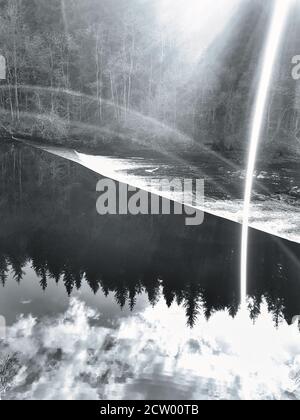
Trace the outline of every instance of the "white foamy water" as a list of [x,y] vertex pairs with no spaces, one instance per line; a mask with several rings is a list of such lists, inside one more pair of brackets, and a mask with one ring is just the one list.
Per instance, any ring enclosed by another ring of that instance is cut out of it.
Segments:
[[[52,147],[42,148],[48,152],[77,163],[85,167],[102,176],[127,184],[181,203],[189,206],[191,201],[185,202],[184,194],[178,194],[174,192],[167,193],[160,190],[162,179],[167,179],[182,178],[182,168],[179,169],[167,163],[158,167],[156,163],[139,158],[130,158],[122,159],[114,157],[98,156],[89,155],[66,149]],[[249,214],[249,227],[289,240],[300,243],[300,208],[280,200],[271,199],[266,198],[266,201],[255,201],[251,203]],[[197,203],[197,197],[194,197],[196,203],[193,207],[210,214],[230,220],[237,223],[243,223],[244,209],[244,201],[236,199],[211,199],[208,194],[205,194],[205,200]],[[191,167],[186,167],[189,171]],[[168,173],[173,174],[168,176]]]

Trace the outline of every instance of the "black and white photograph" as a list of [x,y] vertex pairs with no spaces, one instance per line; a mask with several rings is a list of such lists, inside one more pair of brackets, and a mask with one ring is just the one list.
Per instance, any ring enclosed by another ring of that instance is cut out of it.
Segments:
[[177,415],[201,416],[199,401],[298,401],[300,395],[300,0],[0,0],[0,401],[97,401],[93,412],[98,416]]

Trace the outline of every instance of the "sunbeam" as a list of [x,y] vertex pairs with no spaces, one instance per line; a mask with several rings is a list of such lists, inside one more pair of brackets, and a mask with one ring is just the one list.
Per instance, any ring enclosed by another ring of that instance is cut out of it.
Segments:
[[261,76],[255,106],[250,143],[247,174],[246,179],[242,236],[241,261],[241,307],[246,307],[247,302],[247,272],[248,266],[247,262],[248,254],[248,241],[250,213],[251,199],[253,187],[253,182],[257,153],[262,130],[263,122],[268,95],[272,78],[272,74],[278,51],[287,20],[288,14],[293,0],[276,0],[272,19],[263,59]]
[[178,44],[182,47],[185,46],[184,50],[188,57],[194,60],[198,59],[214,40],[224,29],[235,12],[241,0],[217,0],[213,2],[209,0],[158,0],[158,12],[162,25],[168,30],[173,33],[175,30]]

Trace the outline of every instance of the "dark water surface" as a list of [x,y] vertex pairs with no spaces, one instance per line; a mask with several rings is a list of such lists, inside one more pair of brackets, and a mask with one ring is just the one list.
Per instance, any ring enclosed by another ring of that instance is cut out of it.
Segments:
[[[237,155],[231,159],[214,151],[207,151],[201,155],[192,156],[182,153],[181,157],[149,154],[145,153],[144,157],[115,155],[111,156],[103,154],[97,155],[80,153],[76,150],[63,148],[59,146],[47,146],[29,143],[34,147],[76,163],[85,167],[102,176],[118,181],[163,197],[204,211],[209,214],[239,223],[243,222],[244,206],[245,171],[241,162],[241,156]],[[279,161],[264,165],[264,171],[261,170],[262,164],[257,161],[257,169],[255,173],[254,186],[251,204],[249,226],[264,232],[288,240],[300,243],[300,183],[298,163],[291,158],[285,160],[281,157]],[[164,189],[163,183],[175,181],[182,186],[183,180],[204,180],[204,196],[194,191],[190,194],[186,194],[181,188],[171,191]]]
[[7,324],[6,338],[1,341],[2,398],[96,398],[177,398],[192,399],[253,398],[294,399],[299,397],[300,335],[296,324],[290,325],[294,317],[300,313],[299,245],[254,230],[250,232],[249,294],[249,315],[239,313],[239,276],[241,227],[237,224],[206,214],[204,224],[197,227],[187,227],[183,216],[99,216],[96,212],[96,186],[99,176],[85,168],[41,151],[22,146],[2,146],[1,151],[0,209],[1,215],[0,244],[0,312]]

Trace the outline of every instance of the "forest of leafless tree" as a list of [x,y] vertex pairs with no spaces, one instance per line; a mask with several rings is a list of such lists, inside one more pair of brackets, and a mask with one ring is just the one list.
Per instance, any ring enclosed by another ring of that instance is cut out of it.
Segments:
[[[122,144],[134,140],[136,145],[152,144],[157,141],[167,145],[178,144],[174,139],[180,131],[179,140],[185,143],[204,143],[221,150],[243,149],[247,141],[263,43],[267,28],[269,2],[242,0],[236,15],[229,20],[225,29],[200,51],[193,50],[188,54],[188,41],[180,36],[175,25],[164,23],[158,18],[157,3],[163,0],[28,0],[0,0],[0,52],[7,60],[7,80],[0,84],[1,124],[14,131],[47,140],[65,143],[74,139],[78,142],[89,142],[93,145]],[[300,84],[291,77],[292,57],[300,52],[298,19],[295,14],[290,26],[279,65],[276,69],[265,125],[265,147],[281,153],[299,151],[300,131],[300,116],[299,112]],[[199,28],[203,24],[199,18]]]

